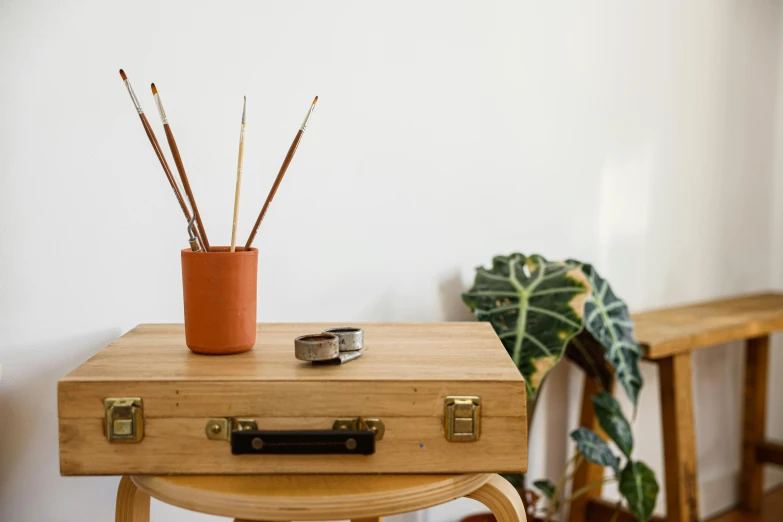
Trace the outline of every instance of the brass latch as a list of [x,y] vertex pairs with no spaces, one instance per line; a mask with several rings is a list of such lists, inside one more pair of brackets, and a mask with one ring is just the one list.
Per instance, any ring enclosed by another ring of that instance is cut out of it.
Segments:
[[109,442],[138,442],[142,440],[144,436],[143,405],[141,398],[104,398],[105,418],[105,433]]
[[478,441],[480,434],[481,398],[476,396],[447,396],[444,400],[444,426],[446,439],[450,441]]

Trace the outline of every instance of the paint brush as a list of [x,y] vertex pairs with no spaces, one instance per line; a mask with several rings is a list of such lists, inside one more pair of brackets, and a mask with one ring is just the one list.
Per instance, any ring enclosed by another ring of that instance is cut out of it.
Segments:
[[168,143],[184,189],[187,198],[194,215],[203,245],[205,251],[210,252],[210,247],[202,220],[182,161],[180,153],[164,109],[162,104],[162,100],[154,83],[152,83],[151,88],[158,110],[166,135]]
[[[188,223],[191,221],[191,215],[184,201],[159,144],[130,83],[124,71],[120,69],[120,75],[125,84],[134,106],[138,113],[145,131],[158,159],[171,186]],[[199,239],[200,239],[199,231],[195,231]]]
[[239,147],[238,158],[234,208],[233,213],[233,219],[230,252],[235,252],[237,223],[240,194],[242,173],[244,154],[244,147],[246,124],[246,97],[244,97],[243,106]]
[[313,111],[318,100],[318,96],[316,96],[313,101],[302,124],[295,137],[290,147],[278,174],[264,204],[255,224],[245,245],[245,249],[250,248],[259,227],[278,188],[287,169],[291,162],[296,151],[309,119]]

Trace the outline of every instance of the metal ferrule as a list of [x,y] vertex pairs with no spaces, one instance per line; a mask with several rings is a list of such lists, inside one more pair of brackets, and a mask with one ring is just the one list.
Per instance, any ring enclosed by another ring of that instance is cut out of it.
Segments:
[[140,104],[130,83],[129,80],[125,80],[124,82],[131,98],[134,105],[136,109],[139,114],[143,114],[143,110]]
[[313,113],[316,104],[312,104],[300,128],[301,131],[304,131],[312,113]]
[[162,102],[159,95],[158,93],[154,94],[154,98],[158,109],[161,120],[164,125],[168,124],[168,120],[166,116],[165,111],[162,105]]
[[246,97],[244,98],[243,107],[242,119],[241,122],[243,126],[246,122]]
[[188,224],[189,241],[191,248],[192,252],[197,252],[201,251],[201,249],[197,238],[196,238],[194,230],[195,216],[193,216],[190,220]]

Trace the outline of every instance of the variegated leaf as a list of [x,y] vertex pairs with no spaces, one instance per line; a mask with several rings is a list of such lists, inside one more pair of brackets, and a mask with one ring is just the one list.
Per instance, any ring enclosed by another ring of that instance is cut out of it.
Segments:
[[559,361],[569,340],[582,329],[585,302],[590,292],[590,286],[578,262],[551,262],[538,255],[527,256],[517,253],[506,256],[496,256],[490,269],[478,268],[473,288],[462,295],[463,301],[471,308],[478,320],[490,322],[520,371],[527,381],[529,396],[534,397],[544,377]]
[[634,327],[627,305],[615,295],[607,281],[602,279],[592,265],[584,264],[582,268],[589,281],[592,291],[585,304],[584,319],[585,328],[605,349],[605,357],[615,369],[615,376],[634,405],[637,404],[639,391],[643,383],[638,364],[642,354],[642,350],[634,335]]
[[628,421],[623,414],[617,400],[609,393],[605,391],[600,391],[596,395],[591,397],[597,418],[601,427],[625,455],[630,458],[634,443],[632,430]]
[[652,515],[656,502],[659,490],[659,486],[653,472],[647,465],[640,461],[633,461],[629,460],[620,475],[619,490],[628,503],[629,509],[638,520],[643,522],[648,520]]
[[607,443],[591,430],[584,427],[580,427],[569,435],[577,445],[578,450],[584,457],[588,461],[595,464],[612,467],[616,473],[620,474],[620,463],[618,458],[612,452]]

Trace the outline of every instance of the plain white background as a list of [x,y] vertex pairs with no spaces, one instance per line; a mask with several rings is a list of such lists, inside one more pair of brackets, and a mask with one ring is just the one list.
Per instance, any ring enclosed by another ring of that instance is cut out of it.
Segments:
[[[137,323],[182,321],[179,249],[187,246],[184,222],[116,71],[125,68],[161,140],[163,135],[148,86],[157,82],[213,243],[229,241],[242,95],[248,95],[248,126],[239,236],[245,238],[313,95],[321,98],[300,148],[259,234],[259,321],[431,321],[469,318],[458,294],[470,285],[474,267],[513,250],[592,262],[635,310],[783,286],[783,116],[778,99],[783,71],[780,3],[764,0],[492,2],[74,2],[0,1],[0,326],[0,521],[18,522],[111,520],[117,478],[60,478],[57,458],[56,380]],[[698,458],[702,515],[716,512],[735,502],[739,457],[741,346],[731,345],[697,353],[695,369]],[[530,445],[530,476],[555,475],[572,449],[565,435],[575,426],[581,376],[564,364],[548,381]],[[651,464],[663,481],[656,367],[643,365],[646,382],[636,423],[637,456]],[[415,515],[424,522],[451,521],[480,508],[468,500]],[[771,378],[768,434],[783,438],[780,379]],[[153,520],[214,520],[155,503]],[[777,339],[772,371],[783,370]],[[781,474],[768,473],[768,482],[780,482]]]

